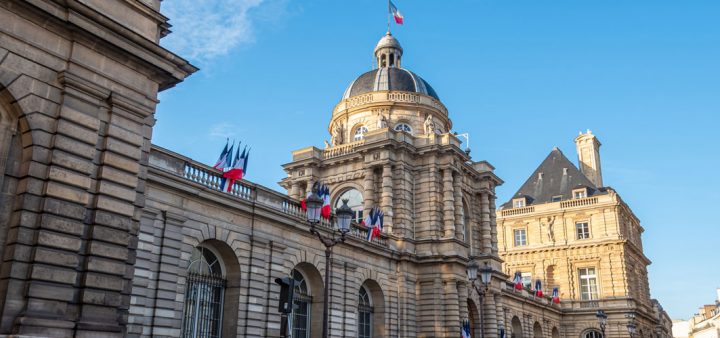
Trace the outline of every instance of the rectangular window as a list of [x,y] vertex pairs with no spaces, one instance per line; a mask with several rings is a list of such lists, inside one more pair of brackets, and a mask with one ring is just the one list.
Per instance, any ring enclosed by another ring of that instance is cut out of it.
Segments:
[[531,273],[527,272],[522,272],[521,274],[523,287],[527,288],[531,288],[532,286],[532,277]]
[[576,225],[576,232],[577,236],[575,237],[579,240],[582,239],[586,239],[590,238],[589,227],[589,223],[587,222],[577,222]]
[[562,200],[562,195],[556,195],[558,196],[553,196],[551,201],[554,202],[558,202]]
[[578,272],[579,277],[580,281],[580,291],[582,300],[597,300],[598,298],[597,275],[596,277],[595,267],[589,268],[580,268]]
[[587,197],[587,191],[588,190],[584,189],[573,190],[573,198],[575,199],[579,199]]
[[526,202],[524,198],[522,199],[514,199],[513,202],[513,206],[514,208],[518,208],[525,207],[526,206]]
[[514,245],[517,246],[524,246],[527,244],[526,229],[515,229],[514,232]]

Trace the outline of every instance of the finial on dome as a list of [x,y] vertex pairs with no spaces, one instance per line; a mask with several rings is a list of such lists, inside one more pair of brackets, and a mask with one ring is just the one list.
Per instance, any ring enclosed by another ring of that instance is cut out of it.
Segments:
[[401,59],[403,50],[398,40],[392,36],[391,32],[388,30],[384,36],[379,41],[374,50],[377,62],[378,68],[401,67]]

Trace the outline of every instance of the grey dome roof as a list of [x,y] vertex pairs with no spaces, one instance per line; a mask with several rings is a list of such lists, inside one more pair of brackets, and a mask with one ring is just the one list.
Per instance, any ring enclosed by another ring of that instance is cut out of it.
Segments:
[[374,50],[376,53],[379,49],[386,48],[393,48],[397,49],[402,53],[403,50],[398,40],[394,37],[388,32],[385,36],[380,39]]
[[402,68],[392,67],[385,67],[372,70],[361,75],[350,84],[343,95],[343,99],[375,91],[380,91],[387,90],[413,92],[427,95],[439,100],[438,96],[434,89],[424,80],[419,76],[410,71]]

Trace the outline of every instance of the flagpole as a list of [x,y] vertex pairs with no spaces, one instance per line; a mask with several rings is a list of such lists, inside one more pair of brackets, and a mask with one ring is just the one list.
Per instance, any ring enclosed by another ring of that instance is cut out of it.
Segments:
[[388,0],[387,20],[387,32],[390,33],[390,17],[391,13],[390,0]]

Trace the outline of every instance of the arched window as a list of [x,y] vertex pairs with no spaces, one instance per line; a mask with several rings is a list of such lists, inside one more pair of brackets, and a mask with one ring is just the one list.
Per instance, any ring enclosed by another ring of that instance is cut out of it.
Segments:
[[594,330],[588,330],[583,336],[583,338],[602,338],[602,336],[601,332]]
[[295,309],[292,313],[292,338],[310,338],[311,316],[311,308],[312,298],[309,294],[308,286],[303,275],[298,270],[293,269],[291,274],[295,281],[294,300]]
[[409,125],[405,123],[399,123],[395,125],[394,130],[397,131],[405,132],[413,134],[412,133],[412,127]]
[[358,301],[358,338],[371,338],[373,330],[372,320],[373,312],[373,307],[371,301],[370,296],[365,287],[361,287],[360,289]]
[[223,302],[226,283],[223,266],[217,255],[207,248],[201,246],[193,249],[188,270],[187,287],[185,297],[185,305],[183,319],[183,337],[220,337],[222,330]]
[[353,211],[353,220],[359,223],[363,220],[363,197],[361,193],[356,189],[348,189],[338,196],[334,205],[335,211],[343,205],[342,199],[348,199],[348,205]]
[[353,138],[354,141],[358,141],[363,139],[364,138],[364,134],[368,132],[368,128],[365,126],[363,125],[356,128]]

